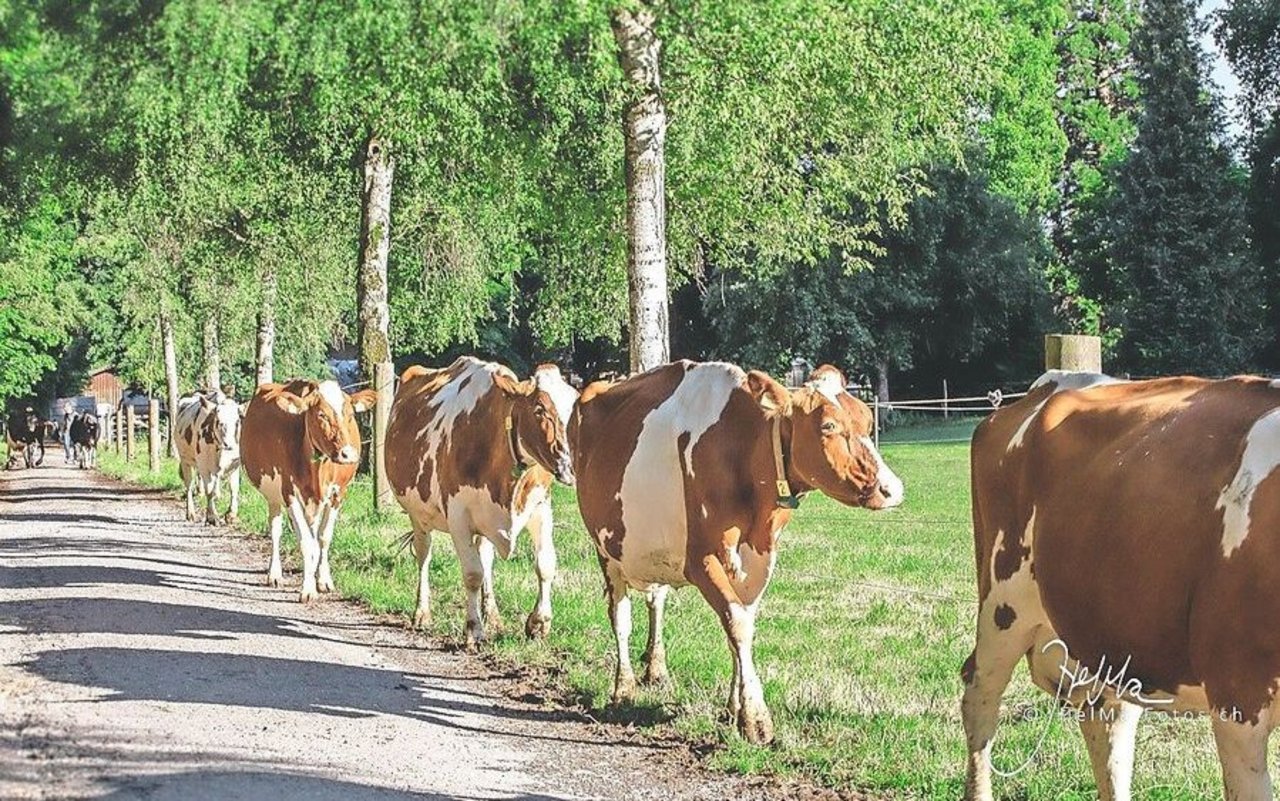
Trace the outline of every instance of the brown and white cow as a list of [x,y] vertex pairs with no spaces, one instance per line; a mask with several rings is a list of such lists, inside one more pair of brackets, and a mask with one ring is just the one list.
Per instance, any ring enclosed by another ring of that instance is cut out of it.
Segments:
[[360,461],[361,441],[354,414],[373,408],[377,395],[371,388],[348,396],[335,381],[295,380],[287,384],[261,384],[246,408],[241,434],[241,463],[250,483],[266,498],[272,549],[267,582],[276,587],[283,581],[279,547],[283,513],[287,512],[298,537],[303,559],[303,580],[300,599],[305,602],[334,589],[328,557],[334,529],[345,494]]
[[772,724],[751,654],[757,607],[774,568],[778,538],[800,496],[816,489],[844,504],[878,509],[896,505],[904,499],[902,483],[883,462],[869,437],[872,420],[868,408],[845,391],[843,378],[837,369],[824,365],[806,386],[790,391],[760,371],[745,373],[733,364],[680,362],[663,366],[612,385],[596,382],[585,389],[570,423],[569,438],[579,482],[578,501],[587,530],[594,540],[603,571],[617,650],[614,702],[629,700],[636,690],[629,654],[631,619],[628,586],[648,593],[650,635],[646,656],[646,680],[661,680],[667,676],[661,630],[667,586],[695,585],[717,614],[727,634],[735,663],[729,705],[740,732],[753,743],[772,740]]
[[188,520],[195,521],[197,517],[194,497],[198,488],[205,501],[205,523],[217,525],[219,520],[215,505],[222,481],[226,479],[230,492],[230,505],[227,518],[230,523],[238,519],[240,486],[240,438],[243,412],[235,401],[220,391],[207,392],[197,392],[180,400],[174,423],[174,434],[179,460],[179,471],[186,493],[186,512]]
[[575,481],[565,441],[565,424],[577,395],[552,364],[539,367],[532,379],[522,382],[506,367],[464,356],[442,370],[412,367],[405,371],[396,394],[387,433],[386,471],[396,497],[411,519],[413,549],[420,568],[415,625],[426,625],[430,622],[429,569],[432,530],[448,531],[459,555],[467,597],[466,638],[470,647],[485,639],[484,617],[496,625],[500,621],[493,593],[492,565],[495,552],[508,559],[521,528],[530,529],[539,588],[537,604],[525,623],[529,636],[545,636],[551,621],[550,589],[556,567],[549,491],[553,476],[570,485]]
[[1280,383],[1252,377],[1213,381],[1185,377],[1126,383],[1095,375],[1050,373],[1035,384],[1026,398],[991,415],[975,432],[971,460],[979,607],[976,646],[963,668],[962,714],[968,746],[967,796],[991,800],[991,749],[1002,696],[1016,663],[1025,655],[1035,684],[1069,704],[1085,738],[1101,799],[1129,799],[1136,726],[1143,709],[1210,716],[1229,800],[1271,799],[1267,764],[1267,736],[1280,717],[1280,471]]

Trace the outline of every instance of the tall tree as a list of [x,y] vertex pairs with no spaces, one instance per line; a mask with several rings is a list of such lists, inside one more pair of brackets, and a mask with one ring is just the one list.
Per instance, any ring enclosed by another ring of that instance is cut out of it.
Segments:
[[1262,360],[1269,369],[1280,369],[1280,212],[1280,109],[1280,3],[1275,0],[1236,0],[1219,13],[1216,36],[1243,88],[1237,102],[1241,110],[1245,129],[1245,146],[1250,170],[1248,204],[1248,215],[1254,251],[1265,276],[1269,341]]
[[1077,221],[1080,234],[1094,255],[1086,270],[1087,288],[1104,300],[1111,322],[1123,331],[1117,353],[1119,368],[1143,374],[1189,371],[1215,376],[1248,367],[1260,344],[1259,272],[1249,252],[1243,191],[1226,148],[1219,104],[1207,89],[1205,57],[1198,42],[1201,29],[1191,0],[1152,0],[1145,5],[1143,21],[1134,38],[1134,55],[1141,102],[1133,148],[1115,171],[1115,187]]
[[618,8],[610,14],[629,97],[623,109],[626,199],[627,267],[629,290],[629,347],[631,372],[642,372],[669,362],[669,350],[666,241],[666,205],[665,158],[666,114],[660,86],[661,42],[655,29],[656,17],[652,10],[643,7],[637,10]]

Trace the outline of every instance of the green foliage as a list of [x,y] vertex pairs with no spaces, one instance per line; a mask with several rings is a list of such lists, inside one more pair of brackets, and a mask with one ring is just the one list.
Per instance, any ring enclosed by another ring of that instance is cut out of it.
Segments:
[[1087,290],[1101,297],[1108,310],[1108,325],[1123,330],[1116,354],[1119,368],[1144,375],[1184,372],[1221,376],[1248,368],[1262,341],[1259,270],[1249,251],[1243,192],[1222,139],[1222,124],[1216,102],[1206,93],[1204,56],[1200,49],[1194,4],[1183,0],[1162,0],[1146,4],[1143,24],[1135,38],[1134,51],[1142,102],[1132,153],[1114,171],[1114,188],[1086,208],[1077,222],[1077,233],[1090,259],[1086,268]]
[[[720,349],[715,355],[782,373],[794,357],[842,365],[853,375],[911,369],[917,360],[928,363],[937,375],[991,377],[982,363],[994,352],[1005,358],[1020,351],[1038,353],[1039,342],[1025,331],[1039,331],[1047,305],[1043,273],[1046,250],[1037,223],[1007,199],[993,192],[982,175],[939,168],[929,180],[930,194],[917,199],[907,208],[905,225],[886,231],[879,244],[882,252],[871,270],[850,272],[838,254],[813,269],[798,267],[773,275],[755,276],[729,272],[714,276],[704,299],[708,317],[714,321]],[[1014,362],[998,366],[1020,378],[1026,366]]]

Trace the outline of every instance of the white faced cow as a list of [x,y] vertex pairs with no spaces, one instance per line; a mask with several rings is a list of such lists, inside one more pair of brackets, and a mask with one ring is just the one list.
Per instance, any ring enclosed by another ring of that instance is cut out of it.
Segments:
[[467,596],[466,637],[471,647],[485,638],[482,610],[492,625],[499,621],[493,592],[492,565],[495,552],[507,559],[520,529],[528,526],[534,547],[539,593],[536,607],[525,622],[529,636],[546,635],[551,621],[550,589],[556,566],[549,491],[553,476],[568,484],[574,483],[563,428],[577,395],[552,364],[540,367],[531,380],[520,382],[508,368],[465,356],[441,371],[414,366],[405,371],[395,398],[387,433],[387,473],[394,492],[413,524],[413,547],[421,569],[415,622],[421,626],[430,620],[428,577],[432,530],[449,531],[459,554]]
[[735,365],[681,361],[608,385],[601,381],[586,387],[571,419],[568,434],[579,481],[577,501],[602,566],[617,649],[614,701],[628,700],[636,691],[628,645],[631,628],[629,587],[648,592],[650,616],[647,679],[667,675],[661,629],[666,586],[695,585],[714,610],[727,633],[735,664],[728,705],[742,735],[753,742],[769,742],[774,732],[752,656],[757,607],[773,571],[779,537],[801,495],[815,489],[844,504],[877,509],[898,505],[903,499],[903,484],[884,463],[869,437],[872,420],[868,408],[846,392],[843,377],[834,367],[820,367],[805,387],[789,391],[762,372],[745,373]]
[[222,482],[226,480],[230,490],[230,505],[226,519],[232,523],[238,518],[240,485],[240,432],[243,413],[239,405],[220,391],[198,392],[179,400],[174,433],[179,459],[180,474],[186,493],[186,511],[188,520],[197,520],[194,496],[198,488],[205,501],[205,522],[212,525],[220,523],[215,506]]
[[373,408],[377,395],[371,388],[348,396],[335,381],[295,380],[287,384],[262,384],[248,404],[242,427],[242,463],[249,480],[267,501],[272,553],[268,571],[268,583],[278,587],[282,581],[280,549],[284,513],[288,513],[298,538],[303,557],[303,581],[299,600],[306,602],[334,589],[329,560],[329,550],[342,502],[360,461],[361,438],[354,414]]

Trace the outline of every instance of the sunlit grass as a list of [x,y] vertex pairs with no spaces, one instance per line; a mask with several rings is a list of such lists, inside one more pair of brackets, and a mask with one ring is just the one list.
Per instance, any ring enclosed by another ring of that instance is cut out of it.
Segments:
[[[523,621],[537,594],[528,540],[523,538],[513,559],[495,567],[497,594],[507,627],[490,648],[493,658],[529,667],[542,675],[551,697],[588,706],[597,716],[634,722],[716,745],[709,758],[714,766],[737,771],[804,775],[820,783],[904,798],[955,799],[962,795],[964,747],[959,716],[960,665],[970,651],[976,602],[968,492],[968,446],[965,442],[917,443],[916,439],[963,439],[974,423],[961,420],[923,430],[898,429],[884,439],[885,456],[906,482],[908,497],[902,508],[876,513],[844,508],[820,496],[808,497],[784,535],[775,578],[764,598],[757,634],[756,657],[777,728],[777,744],[767,748],[751,746],[735,735],[723,711],[732,662],[720,626],[692,587],[671,594],[666,622],[671,686],[643,691],[635,708],[614,713],[606,709],[612,673],[611,636],[603,602],[599,569],[570,490],[557,486],[554,496],[560,573],[555,586],[553,631],[545,642],[523,638]],[[1046,720],[1051,700],[1032,689],[1021,666],[1006,698],[1007,710],[995,747],[996,765],[1010,771],[1031,757],[1028,767],[1012,778],[996,778],[997,796],[1008,799],[1088,799],[1096,797],[1087,758],[1075,724]],[[401,512],[375,513],[368,482],[362,478],[352,487],[335,540],[333,562],[338,589],[378,612],[412,614],[416,578],[412,557],[394,542],[409,526]],[[1220,796],[1220,781],[1207,721],[1166,720],[1149,714],[1140,726],[1135,789],[1136,799],[1200,799]],[[431,572],[436,636],[460,640],[463,617],[459,571],[448,536],[437,534]],[[169,463],[156,478],[146,473],[145,459],[132,466],[107,451],[100,457],[104,471],[156,486],[177,488],[176,470]],[[246,484],[242,520],[246,529],[265,532],[263,500]],[[645,638],[644,605],[637,600],[633,652],[638,665]],[[295,558],[285,582],[298,583]],[[1030,704],[1040,716],[1015,714]]]

